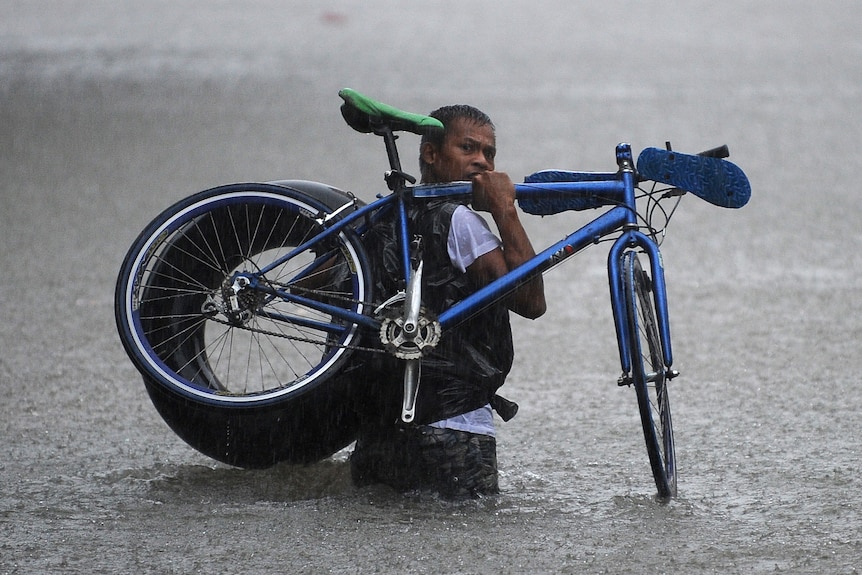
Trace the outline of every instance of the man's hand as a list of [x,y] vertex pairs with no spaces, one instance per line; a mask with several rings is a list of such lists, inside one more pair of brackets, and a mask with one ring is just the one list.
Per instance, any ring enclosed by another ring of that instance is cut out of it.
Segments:
[[[485,285],[496,279],[535,256],[531,243],[520,221],[514,204],[515,198],[515,187],[508,175],[502,172],[486,171],[473,176],[473,194],[472,205],[474,210],[490,212],[500,233],[502,248],[498,248],[479,257],[467,268],[467,273],[477,285]],[[533,319],[543,315],[546,309],[542,276],[538,275],[515,290],[507,299],[508,309],[525,317]]]
[[501,214],[506,210],[514,207],[515,195],[515,187],[508,175],[504,172],[487,171],[476,174],[472,179],[473,185],[472,205],[474,210],[489,212],[493,215]]

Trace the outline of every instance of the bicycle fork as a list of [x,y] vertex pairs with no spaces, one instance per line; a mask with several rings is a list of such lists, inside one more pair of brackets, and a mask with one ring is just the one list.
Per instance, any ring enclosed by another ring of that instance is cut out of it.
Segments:
[[640,248],[649,257],[652,282],[653,301],[657,316],[657,322],[663,350],[665,367],[670,368],[673,363],[670,333],[666,286],[662,259],[658,246],[647,236],[638,230],[630,229],[614,242],[608,257],[608,270],[611,301],[622,370],[624,374],[629,374],[632,370],[629,330],[625,311],[626,301],[625,297],[624,276],[621,264],[624,252]]

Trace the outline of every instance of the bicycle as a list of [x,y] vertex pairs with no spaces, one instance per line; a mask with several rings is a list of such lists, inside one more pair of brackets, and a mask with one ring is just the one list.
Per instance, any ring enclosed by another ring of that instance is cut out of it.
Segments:
[[[726,146],[697,155],[681,154],[670,149],[646,148],[635,163],[629,144],[616,146],[616,172],[541,171],[515,186],[520,209],[537,216],[572,210],[605,209],[600,215],[512,271],[435,316],[422,307],[422,267],[406,215],[411,202],[470,199],[470,182],[422,186],[402,170],[396,145],[397,131],[420,133],[443,128],[437,119],[398,110],[348,89],[341,91],[342,114],[351,128],[383,137],[390,166],[384,177],[390,192],[367,204],[351,194],[319,183],[293,180],[221,186],[192,195],[167,208],[141,232],[124,259],[117,282],[115,304],[117,327],[126,352],[142,375],[153,404],[172,429],[189,444],[210,457],[239,467],[265,467],[280,462],[312,462],[328,456],[354,441],[359,423],[354,404],[362,399],[368,359],[384,354],[403,362],[401,419],[412,421],[422,359],[454,326],[531,278],[546,271],[591,245],[610,241],[608,264],[610,296],[622,372],[617,384],[635,388],[650,465],[660,498],[676,495],[676,462],[667,382],[679,375],[673,366],[665,281],[659,246],[681,196],[688,192],[723,207],[742,207],[750,196],[750,184],[740,169],[726,160]],[[374,294],[374,256],[366,251],[363,239],[381,220],[397,222],[401,288],[394,293]],[[642,267],[639,254],[644,254],[649,264]]]

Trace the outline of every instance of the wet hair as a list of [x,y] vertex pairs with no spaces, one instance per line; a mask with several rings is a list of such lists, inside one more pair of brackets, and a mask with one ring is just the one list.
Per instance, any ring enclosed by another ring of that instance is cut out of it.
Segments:
[[[420,145],[420,150],[425,143],[431,143],[437,150],[441,149],[450,132],[450,127],[455,120],[462,119],[474,122],[480,126],[488,125],[492,130],[496,129],[490,117],[479,109],[469,105],[460,104],[445,106],[433,111],[428,115],[441,121],[444,126],[444,130],[434,130],[423,134]],[[423,181],[426,176],[429,168],[428,164],[423,160],[420,152],[419,165]]]

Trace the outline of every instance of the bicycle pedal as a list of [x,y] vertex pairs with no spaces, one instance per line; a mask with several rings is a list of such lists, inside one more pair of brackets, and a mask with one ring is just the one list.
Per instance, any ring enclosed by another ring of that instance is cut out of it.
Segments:
[[627,374],[622,374],[618,379],[616,384],[620,387],[627,386],[631,386],[633,382],[631,376]]

